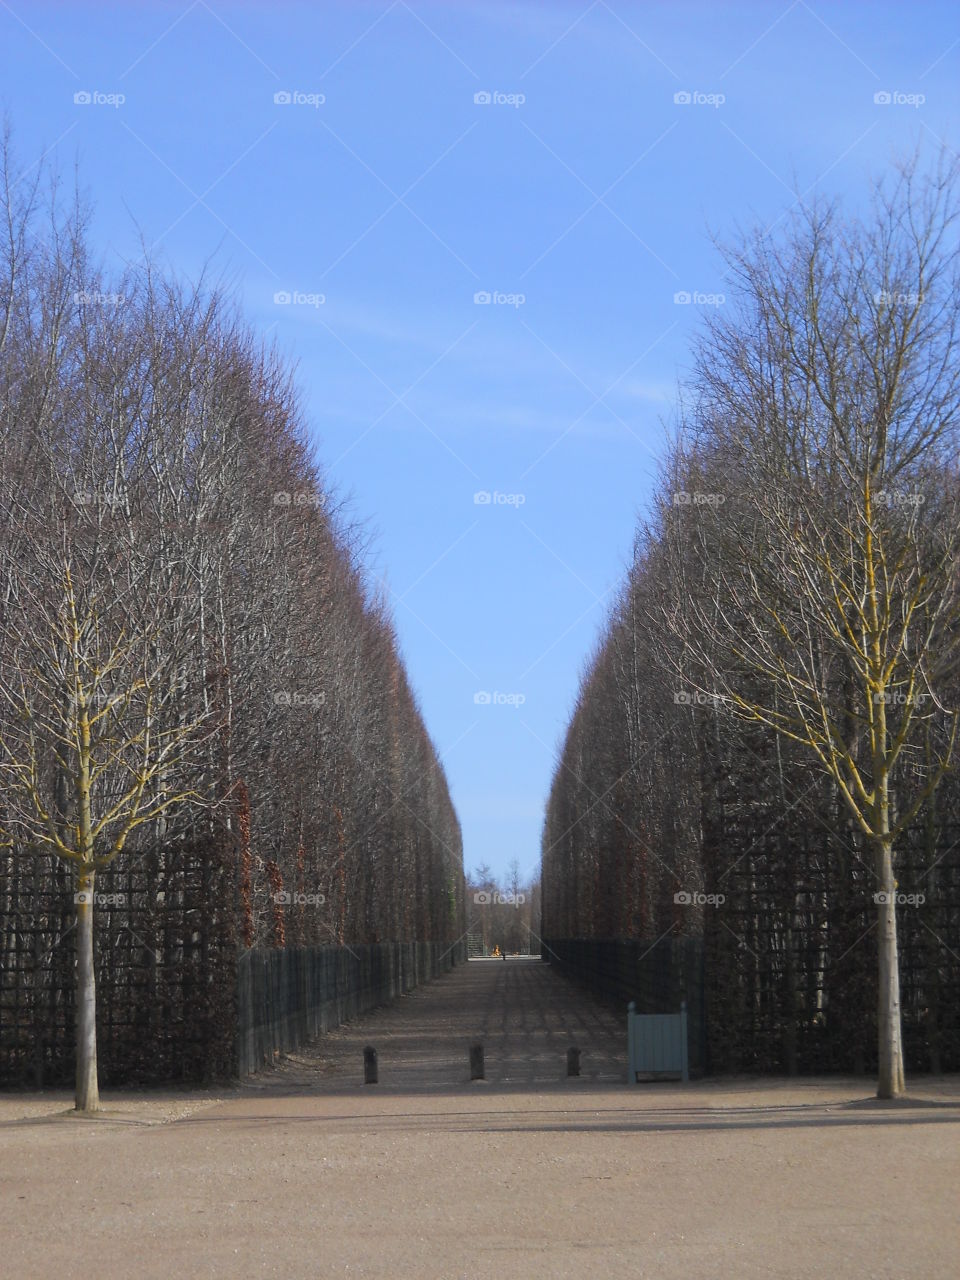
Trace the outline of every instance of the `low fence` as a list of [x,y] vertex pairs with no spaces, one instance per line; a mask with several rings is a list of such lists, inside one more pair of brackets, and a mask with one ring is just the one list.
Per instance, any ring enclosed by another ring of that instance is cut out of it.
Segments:
[[[236,922],[236,861],[229,851],[210,845],[184,845],[134,854],[124,866],[113,866],[97,875],[98,904],[94,916],[99,1074],[102,1087],[211,1082],[238,1076],[274,1060],[275,1056],[465,960],[465,944],[397,942],[340,947],[268,948],[246,951],[238,945]],[[70,1087],[75,1077],[75,910],[71,870],[52,860],[25,859],[0,851],[0,1087]]]
[[239,957],[237,992],[237,1073],[242,1076],[272,1063],[279,1054],[293,1050],[311,1039],[370,1009],[383,1004],[452,968],[467,957],[465,942],[452,945],[435,942],[386,943],[341,947],[314,947],[248,951]]
[[[543,958],[623,1011],[631,1000],[640,1014],[677,1014],[684,999],[688,1010],[690,1069],[695,1074],[815,1074],[835,1072],[870,1073],[876,1070],[876,959],[865,946],[857,956],[856,983],[847,969],[852,960],[841,952],[833,964],[823,961],[820,975],[809,975],[802,965],[804,938],[796,938],[797,954],[777,955],[775,965],[753,933],[740,928],[751,944],[739,948],[729,929],[709,919],[704,936],[667,937],[653,944],[635,940],[549,939],[542,947]],[[901,1005],[905,1065],[908,1074],[960,1070],[960,968],[942,964],[946,926],[927,926],[924,937],[915,910],[901,921]],[[862,914],[853,917],[861,935],[868,936],[871,924]],[[830,936],[825,930],[822,937],[824,955]]]

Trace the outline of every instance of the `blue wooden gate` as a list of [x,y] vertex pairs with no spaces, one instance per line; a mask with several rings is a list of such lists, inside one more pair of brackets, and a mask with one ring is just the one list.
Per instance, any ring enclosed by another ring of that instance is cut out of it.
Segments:
[[689,1080],[686,1002],[682,1002],[680,1014],[638,1015],[632,1000],[628,1006],[628,1083],[636,1083],[639,1075],[679,1075],[684,1082]]

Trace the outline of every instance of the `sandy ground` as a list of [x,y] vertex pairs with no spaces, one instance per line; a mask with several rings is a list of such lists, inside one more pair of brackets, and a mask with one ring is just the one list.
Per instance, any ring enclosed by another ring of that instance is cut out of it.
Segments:
[[[108,1094],[104,1117],[91,1121],[71,1115],[67,1095],[0,1096],[0,1275],[23,1277],[321,1277],[526,1278],[861,1277],[931,1280],[960,1275],[960,1078],[917,1078],[905,1103],[879,1104],[865,1079],[770,1080],[734,1079],[626,1086],[624,1034],[618,1020],[537,961],[473,962],[346,1028],[236,1089],[210,1093]],[[487,1081],[469,1083],[467,1047],[476,1038],[486,1045]],[[362,1085],[362,1047],[369,1042],[379,1051],[380,1084]],[[565,1052],[570,1043],[583,1050],[583,1077],[565,1079]]]

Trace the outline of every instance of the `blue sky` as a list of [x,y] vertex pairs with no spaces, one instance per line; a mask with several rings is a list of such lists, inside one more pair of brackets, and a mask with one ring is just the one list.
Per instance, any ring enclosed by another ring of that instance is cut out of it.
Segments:
[[[544,800],[579,680],[628,561],[636,519],[647,499],[697,318],[724,289],[721,263],[709,235],[779,218],[800,193],[819,189],[861,200],[868,178],[915,144],[959,146],[960,10],[941,3],[556,3],[284,3],[44,4],[0,2],[0,89],[25,167],[45,151],[67,173],[75,164],[95,208],[92,235],[108,260],[136,260],[142,239],[174,269],[194,276],[210,258],[234,286],[251,321],[297,362],[305,407],[331,481],[374,536],[369,562],[391,601],[409,674],[447,770],[464,833],[466,863],[536,871]],[[715,297],[709,302],[675,303],[679,291]],[[513,697],[477,703],[478,692]]]

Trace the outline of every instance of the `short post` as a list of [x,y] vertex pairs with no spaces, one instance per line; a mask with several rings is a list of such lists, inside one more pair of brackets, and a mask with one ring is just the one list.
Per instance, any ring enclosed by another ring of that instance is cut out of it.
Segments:
[[484,1052],[483,1045],[478,1043],[471,1046],[469,1051],[470,1065],[470,1080],[480,1080],[485,1079],[484,1062]]
[[634,1001],[630,1001],[628,1005],[627,1030],[628,1034],[628,1083],[637,1084],[636,1057],[636,1027],[635,1023],[636,1013],[636,1005]]
[[579,1048],[571,1046],[567,1051],[567,1077],[580,1077],[580,1056],[581,1052]]
[[363,1052],[364,1070],[364,1084],[374,1084],[378,1083],[378,1063],[377,1050],[371,1046],[366,1046]]

